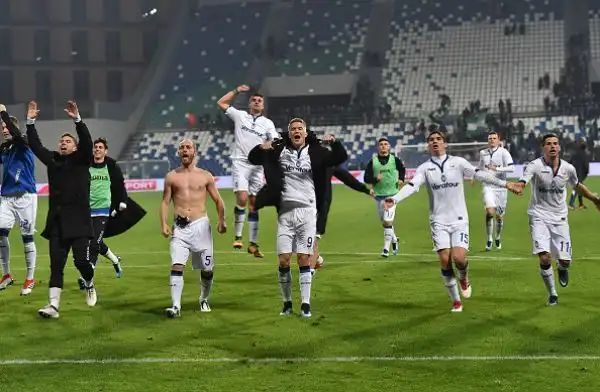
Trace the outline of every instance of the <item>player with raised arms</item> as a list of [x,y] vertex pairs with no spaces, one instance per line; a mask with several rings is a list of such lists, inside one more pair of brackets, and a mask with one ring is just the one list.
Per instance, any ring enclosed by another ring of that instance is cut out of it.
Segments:
[[[497,249],[502,249],[501,236],[507,204],[507,189],[491,184],[483,184],[483,197],[486,213],[486,232],[487,236],[486,251],[492,250],[494,226],[494,217],[496,218],[495,245]],[[514,171],[514,166],[512,157],[508,150],[501,146],[499,136],[497,132],[491,131],[488,135],[488,148],[481,150],[480,153],[479,169],[488,171],[501,180],[506,180],[507,174]]]
[[264,97],[256,92],[250,93],[249,106],[249,111],[244,111],[234,108],[231,104],[236,95],[250,91],[250,87],[246,85],[240,85],[234,90],[227,93],[218,101],[218,105],[234,123],[235,143],[231,154],[232,164],[232,174],[234,190],[236,197],[236,205],[234,209],[234,232],[235,237],[233,245],[234,249],[241,249],[243,245],[242,239],[243,229],[246,217],[246,206],[249,206],[248,218],[249,228],[249,244],[247,251],[258,258],[264,257],[258,246],[259,220],[259,215],[254,206],[257,193],[262,188],[264,176],[262,167],[250,164],[247,158],[250,151],[256,146],[266,141],[273,140],[279,136],[272,121],[264,116]]
[[471,283],[468,276],[468,265],[467,254],[469,247],[469,230],[468,215],[464,192],[464,179],[469,178],[507,188],[517,194],[522,188],[516,184],[504,181],[487,172],[478,169],[462,157],[451,156],[446,154],[446,146],[445,137],[439,129],[434,126],[427,137],[428,146],[431,156],[429,160],[418,167],[413,178],[394,196],[385,200],[386,208],[392,208],[398,203],[417,192],[422,185],[426,186],[429,196],[429,208],[432,239],[439,257],[443,279],[452,303],[452,312],[462,312],[463,306],[452,264],[456,265],[463,298],[470,298],[472,293]]
[[37,198],[35,174],[35,162],[34,155],[28,144],[26,136],[20,133],[18,119],[8,114],[4,105],[0,105],[0,113],[3,128],[2,133],[5,141],[0,145],[0,157],[3,169],[0,197],[0,255],[3,272],[0,281],[0,290],[4,290],[15,282],[10,269],[10,251],[9,234],[15,223],[19,223],[24,249],[27,272],[21,291],[21,295],[29,295],[36,284],[34,278],[36,265],[37,251],[34,239],[37,211]]
[[[195,166],[196,148],[191,140],[185,139],[178,145],[178,155],[181,160],[181,166],[168,173],[165,179],[163,197],[160,208],[161,232],[165,238],[171,237],[170,243],[171,267],[170,279],[172,306],[166,309],[167,316],[171,318],[180,317],[181,305],[181,298],[184,284],[183,275],[184,269],[191,252],[192,260],[192,268],[200,271],[200,312],[211,312],[208,300],[213,284],[214,253],[212,231],[206,208],[207,193],[216,204],[218,218],[217,231],[222,234],[226,232],[225,213],[225,206],[217,188],[213,176],[208,172]],[[173,200],[175,218],[172,231],[168,222],[169,208]]]
[[558,305],[558,297],[552,265],[552,257],[556,258],[560,285],[566,288],[569,282],[569,269],[572,259],[572,246],[568,221],[567,193],[567,185],[571,187],[579,194],[593,202],[600,210],[600,198],[589,190],[586,186],[579,182],[575,167],[564,160],[560,159],[560,153],[561,149],[558,137],[553,134],[545,134],[542,140],[543,156],[529,163],[526,167],[520,181],[522,187],[531,182],[531,195],[528,210],[529,223],[533,249],[533,254],[538,255],[540,266],[540,273],[548,292],[548,305]]

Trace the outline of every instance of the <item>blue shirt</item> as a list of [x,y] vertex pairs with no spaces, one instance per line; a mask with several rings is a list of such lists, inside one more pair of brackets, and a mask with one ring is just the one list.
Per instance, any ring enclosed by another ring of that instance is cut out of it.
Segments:
[[22,193],[36,193],[35,166],[35,160],[34,155],[23,139],[16,141],[13,137],[13,141],[5,142],[0,150],[0,158],[2,162],[3,169],[2,180],[0,195],[4,196]]

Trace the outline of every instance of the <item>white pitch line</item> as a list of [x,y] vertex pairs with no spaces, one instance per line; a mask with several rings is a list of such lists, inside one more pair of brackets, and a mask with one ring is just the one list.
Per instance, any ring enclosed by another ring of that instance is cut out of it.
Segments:
[[600,355],[510,355],[508,356],[393,356],[389,357],[383,356],[366,357],[362,356],[336,357],[318,357],[312,358],[308,357],[276,358],[150,358],[117,358],[95,359],[37,359],[33,360],[25,359],[0,360],[0,366],[38,365],[99,365],[122,364],[153,364],[186,363],[220,364],[227,363],[274,364],[303,363],[344,363],[377,362],[445,362],[457,361],[470,362],[518,362],[563,361],[600,361]]

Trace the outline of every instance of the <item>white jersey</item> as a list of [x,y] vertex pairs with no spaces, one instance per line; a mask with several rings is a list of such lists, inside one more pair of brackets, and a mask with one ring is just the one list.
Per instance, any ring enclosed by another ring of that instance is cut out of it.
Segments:
[[[491,164],[497,167],[504,167],[513,166],[514,163],[511,154],[503,147],[500,146],[493,150],[489,148],[481,150],[480,153],[479,169],[484,170],[492,174],[500,180],[506,180],[508,176],[506,172],[488,170],[486,167]],[[501,188],[495,185],[484,183],[484,189],[501,190],[507,191],[505,188]]]
[[232,159],[242,159],[247,160],[250,151],[257,145],[269,140],[273,140],[279,137],[273,122],[269,119],[263,116],[254,116],[247,112],[236,109],[230,105],[224,113],[234,122],[235,126],[234,130],[235,134],[235,144],[231,156]]
[[281,201],[283,205],[291,207],[316,207],[316,197],[310,156],[308,155],[309,145],[298,150],[284,146],[280,156],[280,163],[284,177],[284,183]]
[[464,222],[468,222],[468,215],[464,192],[464,177],[470,178],[474,176],[477,169],[470,163],[463,158],[459,157],[446,155],[442,157],[433,157],[429,160],[418,167],[415,174],[410,183],[418,190],[421,185],[426,185],[429,197],[430,222],[450,225]]
[[520,180],[526,183],[531,182],[531,196],[528,209],[528,216],[540,219],[547,223],[561,223],[567,221],[568,211],[566,200],[567,198],[567,191],[566,186],[575,187],[579,182],[575,168],[567,162],[561,159],[555,173],[553,167],[546,163],[545,158],[538,158],[527,165]]

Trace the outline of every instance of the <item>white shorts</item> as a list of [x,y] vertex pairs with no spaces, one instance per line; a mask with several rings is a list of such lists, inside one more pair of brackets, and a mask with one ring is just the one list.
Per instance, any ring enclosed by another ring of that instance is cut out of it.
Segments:
[[533,254],[537,254],[547,252],[551,254],[554,259],[567,261],[571,260],[572,249],[571,245],[570,230],[568,222],[558,223],[559,224],[547,223],[540,219],[533,217],[529,217],[530,231],[532,240]]
[[172,265],[177,264],[181,264],[186,265],[191,251],[192,257],[192,268],[195,270],[199,269],[201,270],[212,271],[214,266],[213,251],[213,244],[212,231],[208,217],[204,217],[191,222],[186,228],[181,228],[175,225],[170,243],[170,252]]
[[11,230],[18,219],[21,235],[33,235],[35,231],[36,225],[38,194],[26,193],[20,196],[2,196],[0,199],[0,229]]
[[312,255],[316,232],[316,228],[317,212],[316,208],[310,207],[303,208],[294,208],[280,214],[278,218],[277,237],[277,249],[278,255],[292,253]]
[[396,205],[389,209],[385,208],[384,199],[378,200],[376,199],[375,201],[379,218],[382,223],[385,222],[391,222],[393,223],[395,216],[396,209]]
[[469,227],[468,222],[446,225],[433,222],[435,223],[431,223],[431,233],[435,251],[438,251],[443,249],[460,248],[469,249]]
[[232,168],[231,170],[233,182],[233,188],[234,192],[245,191],[250,195],[255,196],[265,183],[263,183],[264,175],[262,166],[253,165],[244,159],[232,159]]
[[484,204],[486,209],[491,208],[496,208],[496,215],[503,216],[505,212],[507,204],[507,190],[499,189],[498,190],[494,189],[484,188],[483,193]]

